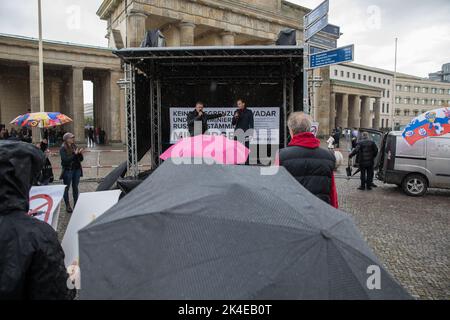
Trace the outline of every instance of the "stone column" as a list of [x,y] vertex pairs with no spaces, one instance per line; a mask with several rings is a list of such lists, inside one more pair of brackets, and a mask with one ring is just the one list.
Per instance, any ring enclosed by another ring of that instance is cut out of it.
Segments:
[[110,77],[109,75],[110,83],[110,119],[111,123],[110,128],[109,141],[113,143],[121,142],[121,132],[120,109],[120,89],[117,83],[122,77],[122,73],[117,71],[112,70],[114,71],[110,71]]
[[180,30],[180,46],[194,46],[194,34],[195,24],[188,22],[181,22],[179,26]]
[[60,83],[54,80],[51,84],[51,95],[50,99],[51,103],[51,111],[54,112],[61,112],[60,105],[59,107],[60,97]]
[[336,124],[336,95],[335,93],[331,93],[330,98],[330,108],[329,127],[329,134],[335,128]]
[[221,33],[222,43],[223,46],[234,46],[235,44],[235,34],[232,32],[224,31],[226,32]]
[[354,128],[359,128],[360,126],[360,96],[358,95],[354,95],[352,101],[350,105],[349,114],[349,127]]
[[348,126],[349,114],[349,98],[348,94],[343,94],[342,97],[341,120],[340,127],[345,128],[349,127]]
[[380,128],[381,114],[381,100],[380,98],[376,98],[374,106],[374,129],[378,129]]
[[83,85],[83,67],[72,67],[71,96],[71,109],[73,124],[73,133],[77,142],[85,143],[84,117],[84,108]]
[[[39,76],[39,65],[36,63],[31,63],[29,66],[29,74],[30,96],[30,106],[31,112],[40,112],[40,99]],[[40,128],[32,128],[32,138],[34,144],[40,142]],[[26,110],[19,111],[25,113]]]
[[130,10],[127,15],[127,26],[128,30],[127,41],[127,47],[139,47],[144,39],[146,30],[146,23],[147,15],[143,12],[134,10]]
[[173,25],[171,25],[164,29],[163,33],[166,39],[166,45],[169,47],[179,47],[180,45],[180,32],[179,28],[175,25],[171,24]]
[[366,96],[364,96],[362,97],[361,108],[361,128],[371,128],[371,122],[370,115],[371,117],[370,108],[370,97]]

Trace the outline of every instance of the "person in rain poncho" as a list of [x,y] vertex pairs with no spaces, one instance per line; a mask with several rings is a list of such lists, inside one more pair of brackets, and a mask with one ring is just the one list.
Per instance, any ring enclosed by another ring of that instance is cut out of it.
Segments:
[[0,141],[0,300],[11,299],[17,300],[24,299],[48,300],[53,299],[63,300],[73,299],[76,291],[67,289],[68,277],[64,263],[64,254],[55,232],[50,225],[28,215],[29,207],[29,193],[32,185],[36,180],[44,164],[44,154],[33,145],[21,142],[5,141]]

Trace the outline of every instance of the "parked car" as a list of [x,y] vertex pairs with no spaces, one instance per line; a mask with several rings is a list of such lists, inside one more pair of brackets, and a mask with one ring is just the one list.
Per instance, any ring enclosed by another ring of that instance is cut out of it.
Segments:
[[439,188],[450,189],[450,134],[437,137],[430,137],[418,141],[412,146],[407,143],[402,136],[402,132],[398,132],[394,131],[384,135],[382,142],[380,156],[378,164],[378,171],[377,178],[385,183],[392,184],[396,184],[401,187],[407,195],[415,197],[422,196],[426,193],[428,188]]

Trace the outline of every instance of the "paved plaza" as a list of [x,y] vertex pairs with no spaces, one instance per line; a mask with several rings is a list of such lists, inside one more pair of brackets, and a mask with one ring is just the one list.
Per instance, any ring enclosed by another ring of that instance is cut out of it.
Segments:
[[[344,167],[340,167],[337,173],[337,185],[341,209],[353,217],[363,236],[369,245],[391,273],[417,299],[450,299],[450,190],[431,189],[423,198],[412,198],[405,195],[397,186],[385,185],[377,181],[379,187],[370,192],[357,190],[359,179],[355,178],[347,180],[344,174]],[[111,148],[103,147],[91,151],[105,151],[100,154],[100,162],[112,164],[116,164],[125,159],[124,152],[110,152]],[[97,186],[97,169],[86,170],[86,175],[80,185],[81,192],[94,192]],[[70,217],[62,208],[61,216],[58,229],[61,240]],[[99,158],[96,152],[87,153],[87,166],[95,164]],[[99,172],[103,174],[112,169],[103,168]]]

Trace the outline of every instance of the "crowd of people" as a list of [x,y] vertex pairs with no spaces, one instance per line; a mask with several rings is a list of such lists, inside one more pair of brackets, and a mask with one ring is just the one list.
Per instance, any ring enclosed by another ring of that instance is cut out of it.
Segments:
[[[53,182],[54,178],[49,158],[50,132],[36,145],[9,138],[20,135],[15,129],[8,132],[2,129],[1,136],[4,141],[0,142],[0,299],[73,299],[76,292],[67,285],[70,280],[64,264],[64,254],[55,231],[48,225],[28,215],[29,205],[29,190],[34,185],[45,185]],[[288,122],[289,133],[291,138],[288,147],[280,150],[277,159],[277,164],[283,167],[302,185],[315,196],[335,208],[339,208],[334,172],[336,168],[336,159],[334,153],[320,147],[321,143],[311,131],[312,121],[308,114],[297,112],[290,115]],[[74,206],[78,199],[79,192],[78,185],[83,174],[82,166],[84,150],[75,144],[75,136],[71,133],[64,133],[59,151],[62,170],[60,177],[66,186],[64,200],[68,213],[73,213],[69,198],[70,187],[72,187]],[[361,171],[361,190],[369,190],[373,187],[374,163],[378,150],[367,132],[358,133],[356,129],[352,133],[352,150],[348,157],[356,157]],[[192,135],[206,133],[208,121],[225,115],[219,114],[213,116],[205,114],[203,103],[198,102],[194,110],[187,115],[188,128]],[[232,122],[236,131],[241,130],[247,134],[246,145],[252,135],[248,134],[254,127],[253,112],[246,108],[245,101],[240,98],[237,102],[238,108],[234,114]],[[342,130],[338,127],[327,142],[330,149],[339,146],[339,141]],[[89,128],[87,132],[88,145],[96,143],[101,131]],[[24,132],[23,136],[29,136],[29,132]]]

